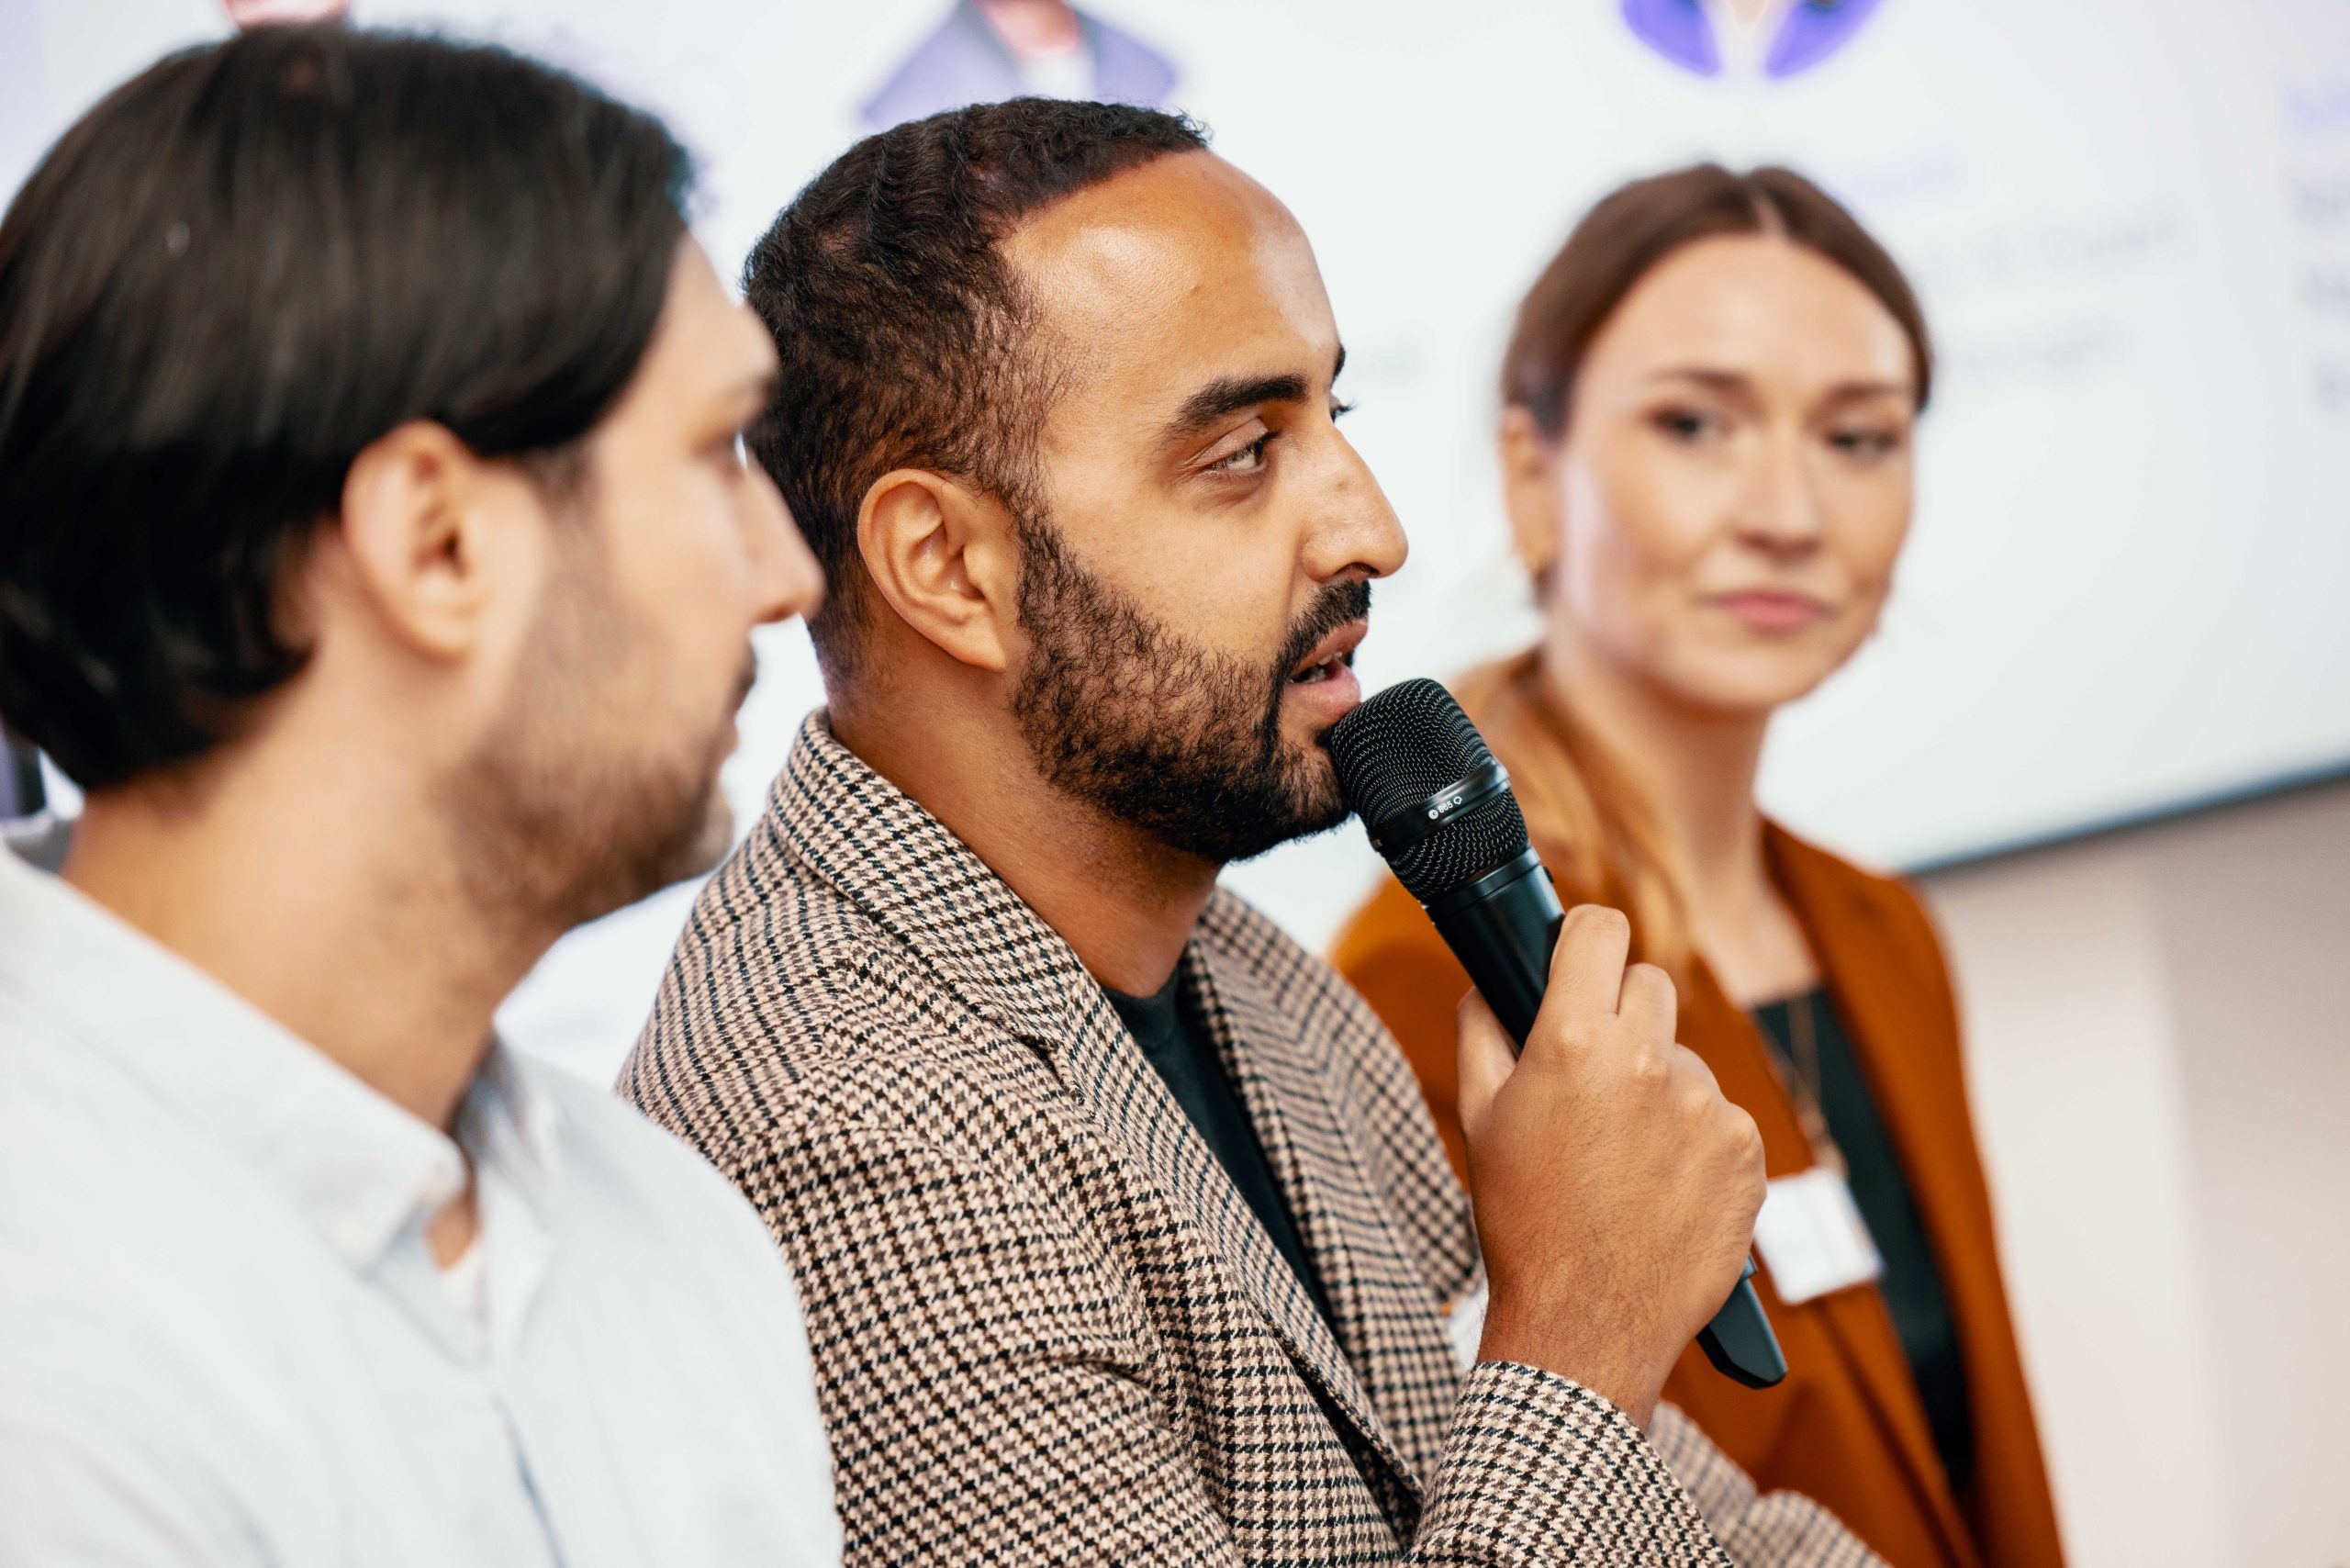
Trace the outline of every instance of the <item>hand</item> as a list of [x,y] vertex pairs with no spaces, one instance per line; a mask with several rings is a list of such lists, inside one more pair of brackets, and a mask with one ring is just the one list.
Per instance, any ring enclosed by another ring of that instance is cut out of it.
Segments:
[[1729,1297],[1740,1276],[1765,1187],[1762,1138],[1750,1115],[1724,1099],[1708,1067],[1673,1039],[1677,1002],[1672,980],[1653,965],[1627,966],[1631,931],[1624,914],[1585,904],[1568,913],[1552,959],[1545,999],[1522,1053],[1514,1062],[1509,1038],[1473,992],[1460,1012],[1460,1118],[1467,1144],[1471,1193],[1492,1292],[1480,1357],[1538,1365],[1594,1389],[1645,1427],[1672,1365]]

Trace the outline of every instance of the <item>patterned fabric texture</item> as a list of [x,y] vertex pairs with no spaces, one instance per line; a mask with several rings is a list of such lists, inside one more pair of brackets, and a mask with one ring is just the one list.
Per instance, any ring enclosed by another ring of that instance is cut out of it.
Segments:
[[1182,968],[1330,1295],[1335,1334],[1070,949],[961,840],[834,741],[819,711],[805,723],[760,823],[699,897],[620,1089],[699,1149],[752,1199],[797,1272],[833,1448],[848,1562],[1838,1564],[1874,1561],[1821,1509],[1796,1495],[1763,1496],[1669,1408],[1643,1434],[1601,1397],[1540,1369],[1492,1361],[1460,1372],[1442,1316],[1480,1278],[1469,1210],[1397,1046],[1343,981],[1235,896],[1214,896]]

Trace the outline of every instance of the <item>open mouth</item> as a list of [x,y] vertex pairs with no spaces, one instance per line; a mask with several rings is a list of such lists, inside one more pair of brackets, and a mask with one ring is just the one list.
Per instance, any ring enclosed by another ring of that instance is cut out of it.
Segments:
[[1352,657],[1350,654],[1321,661],[1291,677],[1289,684],[1302,686],[1319,684],[1336,678],[1339,673],[1350,667]]
[[1357,621],[1334,632],[1310,651],[1305,659],[1289,677],[1288,684],[1293,686],[1313,686],[1337,679],[1350,669],[1356,650],[1367,634],[1367,622]]

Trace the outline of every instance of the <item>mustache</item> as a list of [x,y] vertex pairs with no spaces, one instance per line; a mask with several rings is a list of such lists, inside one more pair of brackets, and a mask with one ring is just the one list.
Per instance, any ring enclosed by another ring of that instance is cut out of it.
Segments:
[[1353,622],[1369,619],[1372,586],[1368,579],[1358,578],[1326,586],[1294,624],[1276,659],[1272,678],[1276,699],[1299,664],[1326,635]]

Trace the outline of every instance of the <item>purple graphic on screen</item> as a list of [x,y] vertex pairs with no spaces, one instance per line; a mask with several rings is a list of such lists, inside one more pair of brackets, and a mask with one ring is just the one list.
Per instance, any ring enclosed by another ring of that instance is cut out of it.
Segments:
[[[1761,69],[1768,78],[1782,79],[1807,71],[1842,49],[1883,0],[1793,0],[1781,16]],[[1704,0],[1620,0],[1623,18],[1634,35],[1662,57],[1696,74],[1718,75],[1723,66],[1716,6]],[[1746,0],[1744,8],[1760,19],[1772,9],[1767,0]]]
[[1848,42],[1882,0],[1798,0],[1786,17],[1772,45],[1763,67],[1766,74],[1776,79],[1793,75],[1820,62]]
[[1719,73],[1721,62],[1711,21],[1699,0],[1623,0],[1624,19],[1637,36],[1666,59],[1699,74],[1711,75]]

